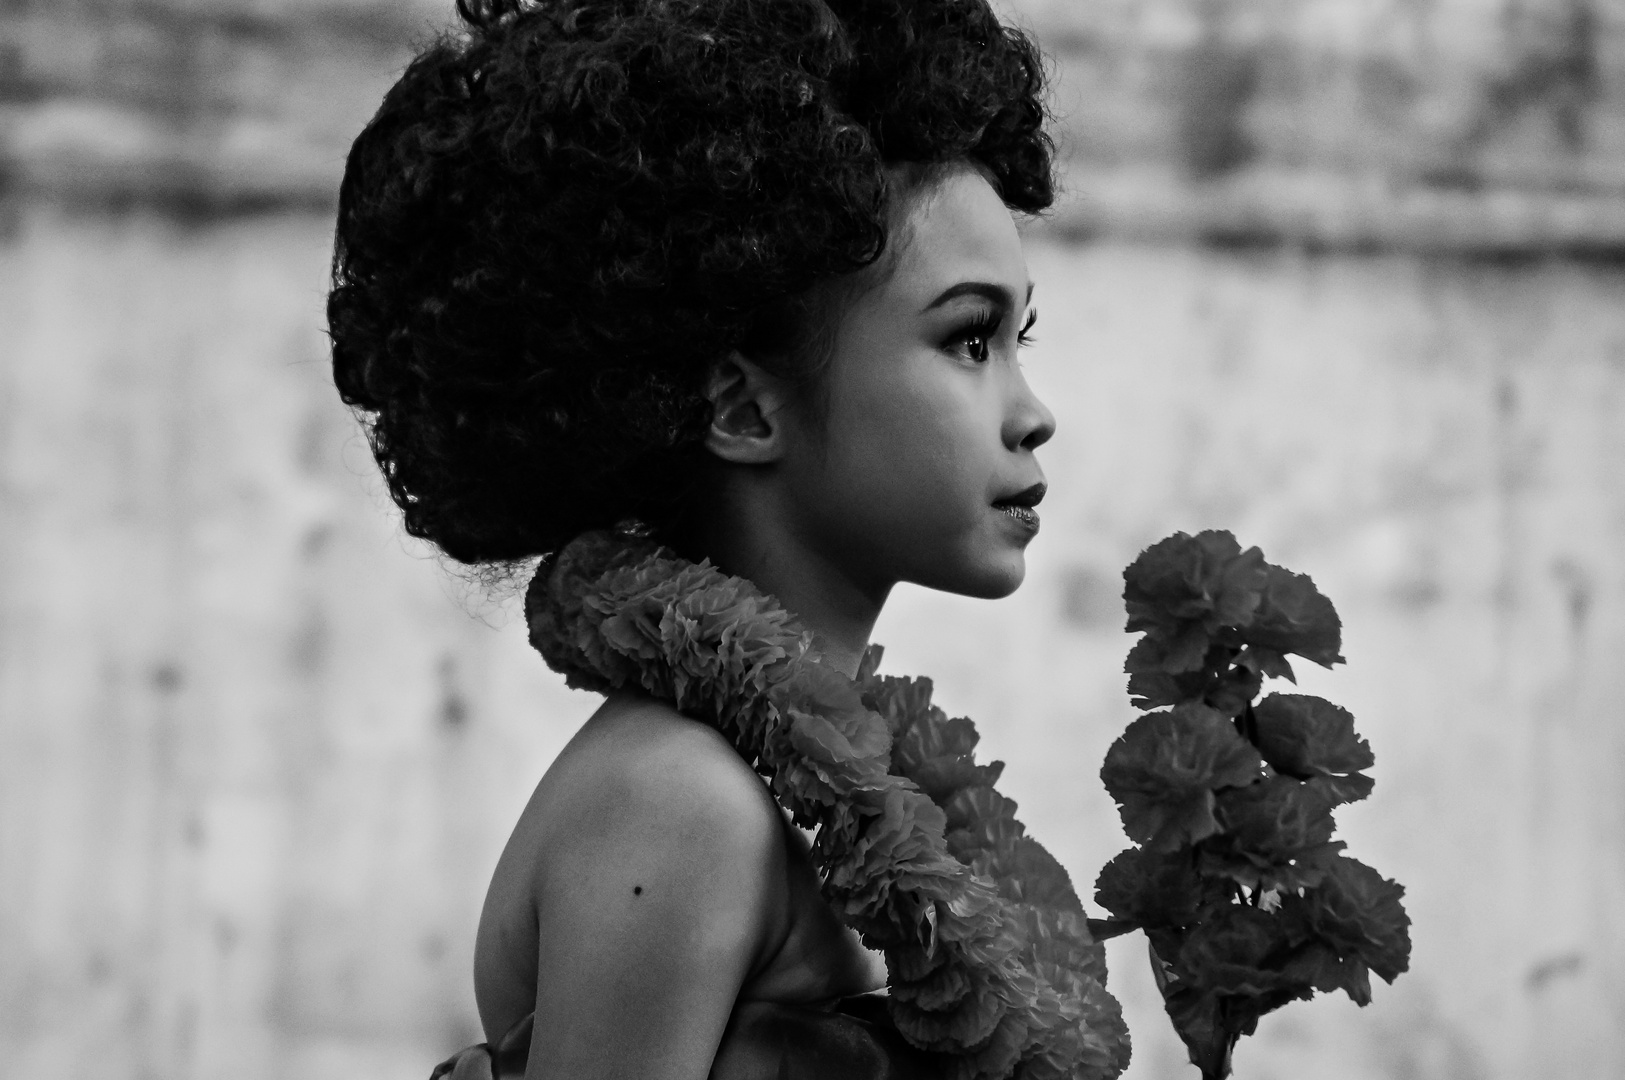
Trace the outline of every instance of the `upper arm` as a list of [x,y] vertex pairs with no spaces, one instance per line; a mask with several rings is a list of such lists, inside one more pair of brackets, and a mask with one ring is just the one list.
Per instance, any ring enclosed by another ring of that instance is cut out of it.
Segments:
[[772,942],[784,843],[777,808],[763,783],[714,731],[667,715],[653,738],[637,737],[605,754],[609,767],[584,770],[555,817],[544,864],[537,874],[533,893],[539,934],[536,1018],[527,1078],[637,1077],[652,1080],[704,1080],[741,987]]

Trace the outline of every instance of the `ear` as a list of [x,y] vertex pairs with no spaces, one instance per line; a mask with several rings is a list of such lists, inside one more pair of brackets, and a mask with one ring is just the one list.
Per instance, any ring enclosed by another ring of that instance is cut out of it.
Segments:
[[788,401],[788,388],[783,380],[735,352],[714,365],[708,377],[706,395],[712,405],[712,421],[705,439],[706,448],[724,461],[739,464],[769,464],[781,458],[785,447],[785,418],[781,413]]

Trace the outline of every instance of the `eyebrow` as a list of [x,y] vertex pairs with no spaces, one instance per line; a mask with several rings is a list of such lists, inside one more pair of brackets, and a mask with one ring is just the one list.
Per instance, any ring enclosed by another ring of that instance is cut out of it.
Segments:
[[[922,309],[922,313],[933,310],[963,296],[979,296],[1003,307],[1008,310],[1014,307],[1014,295],[1002,285],[983,281],[964,281],[949,287]],[[1030,302],[1035,285],[1029,282],[1025,301]]]

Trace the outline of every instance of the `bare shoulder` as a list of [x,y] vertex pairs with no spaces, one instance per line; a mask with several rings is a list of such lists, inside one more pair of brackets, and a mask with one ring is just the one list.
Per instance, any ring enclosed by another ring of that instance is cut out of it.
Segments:
[[610,855],[644,862],[664,852],[680,852],[688,861],[723,861],[740,869],[762,868],[783,843],[779,810],[764,782],[717,731],[652,698],[625,695],[612,697],[582,728],[543,777],[517,825],[503,860],[510,872],[523,869],[532,886],[545,890],[560,878],[556,871],[581,859],[594,860]]
[[534,826],[550,844],[631,829],[639,836],[684,833],[691,842],[727,849],[743,844],[749,847],[773,839],[780,830],[777,806],[763,781],[720,734],[705,723],[681,715],[669,704],[644,697],[620,696],[612,698],[584,725],[540,783],[526,817],[536,810]]
[[[682,958],[684,964],[710,963],[745,979],[784,936],[785,829],[777,804],[761,779],[716,730],[650,698],[613,696],[578,732],[539,783],[501,857],[482,916],[476,959],[476,984],[488,1032],[525,1013],[534,999],[538,963],[559,972],[561,985],[581,984],[587,973],[568,974],[580,965],[614,963],[612,940],[642,967],[672,951],[673,942],[703,939],[707,955]],[[551,944],[592,939],[592,956],[577,957]]]

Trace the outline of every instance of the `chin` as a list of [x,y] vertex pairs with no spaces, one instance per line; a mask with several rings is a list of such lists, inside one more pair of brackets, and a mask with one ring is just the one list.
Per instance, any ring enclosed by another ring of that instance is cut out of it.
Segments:
[[915,583],[937,590],[979,599],[1001,599],[1014,593],[1024,581],[1026,571],[1024,553],[1017,551],[989,558],[985,557],[970,565],[959,568],[958,572],[928,581],[920,580]]

